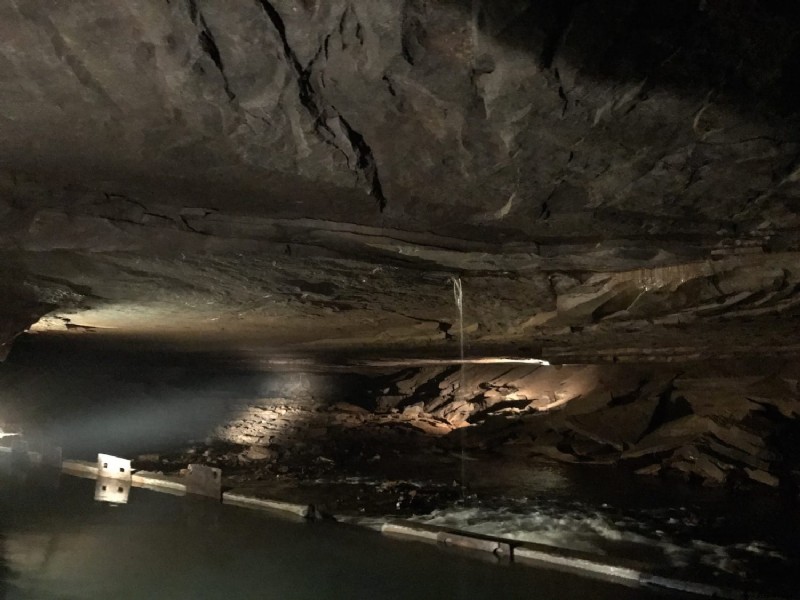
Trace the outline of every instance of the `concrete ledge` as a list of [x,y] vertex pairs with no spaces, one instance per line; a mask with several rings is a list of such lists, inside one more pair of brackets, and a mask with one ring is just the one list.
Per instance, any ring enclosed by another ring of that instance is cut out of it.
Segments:
[[674,591],[702,596],[732,600],[781,600],[777,598],[763,596],[756,593],[727,589],[711,585],[685,581],[671,578],[643,573],[640,578],[639,583],[644,586],[666,589]]
[[[346,523],[379,530],[383,535],[474,552],[476,557],[494,557],[511,560],[520,564],[558,570],[629,586],[653,587],[691,595],[738,600],[783,600],[778,598],[650,574],[654,570],[652,565],[618,561],[612,563],[599,556],[583,552],[496,537],[404,520],[396,520],[380,523],[377,519],[343,518]],[[223,504],[266,511],[304,519],[309,516],[309,505],[289,503],[261,498],[234,490],[222,494]],[[182,477],[146,472],[137,472],[131,477],[133,486],[182,496],[186,494],[186,485]],[[65,474],[92,479],[98,479],[99,468],[96,462],[64,460],[61,468]]]
[[134,472],[132,476],[132,486],[139,488],[150,489],[154,491],[169,493],[175,495],[182,496],[186,494],[186,484],[180,480],[181,478],[174,476],[169,476],[157,473],[142,471],[140,472]]
[[438,534],[437,538],[439,543],[449,547],[455,547],[466,550],[473,551],[478,551],[490,553],[499,558],[506,558],[511,560],[513,544],[506,540],[496,539],[482,536],[478,537],[465,532],[457,533],[447,531],[443,531]]
[[234,491],[222,493],[222,503],[241,507],[258,509],[289,514],[305,519],[308,515],[309,505],[303,505],[277,501],[260,498],[242,493]]
[[511,540],[485,535],[471,533],[444,527],[435,526],[409,521],[398,521],[386,522],[381,528],[381,532],[386,535],[434,543],[463,550],[492,554],[497,557],[511,559],[515,542]]
[[752,599],[773,600],[708,584],[697,583],[647,574],[653,570],[653,565],[623,561],[609,561],[593,554],[550,546],[501,538],[408,521],[397,520],[384,523],[380,529],[383,534],[388,536],[456,548],[501,558],[508,558],[519,564],[561,571],[632,587],[655,587],[692,595],[739,600]]
[[[135,487],[149,489],[180,495],[184,495],[186,490],[185,484],[181,482],[179,477],[174,477],[156,473],[146,472],[134,472],[131,478],[131,485]],[[97,463],[93,462],[76,460],[66,460],[62,462],[62,472],[69,475],[91,479],[98,479],[100,470]]]
[[424,542],[436,544],[439,540],[439,531],[421,527],[414,523],[394,522],[387,522],[382,525],[380,530],[382,534],[393,537],[412,539]]
[[608,563],[592,555],[581,553],[571,553],[562,549],[554,547],[524,543],[513,548],[513,560],[518,563],[563,571],[631,586],[638,586],[642,573],[638,568]]
[[97,479],[99,470],[96,462],[73,460],[64,460],[62,463],[62,472],[71,475],[86,478]]
[[334,517],[338,523],[355,527],[366,529],[380,533],[386,524],[385,519],[350,515],[338,515]]

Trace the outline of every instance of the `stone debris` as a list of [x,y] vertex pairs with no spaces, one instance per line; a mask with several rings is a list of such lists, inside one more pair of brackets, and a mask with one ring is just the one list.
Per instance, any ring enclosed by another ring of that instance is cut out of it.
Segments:
[[274,455],[273,451],[268,448],[263,446],[253,445],[248,448],[243,454],[243,458],[250,460],[267,460],[271,459]]
[[[497,451],[507,444],[558,462],[627,465],[640,475],[674,476],[712,486],[753,484],[796,489],[796,467],[800,452],[800,396],[791,375],[797,371],[784,364],[780,374],[764,377],[743,367],[742,373],[730,373],[736,369],[700,363],[682,373],[671,367],[620,370],[613,367],[575,367],[533,368],[501,386],[499,382],[509,375],[484,368],[483,381],[462,395],[474,406],[470,422],[477,424],[464,437],[469,448]],[[506,404],[509,397],[517,397],[523,389],[532,396],[549,396],[558,400],[523,413],[493,412],[491,407]],[[441,414],[447,414],[442,399],[426,402]],[[471,373],[470,381],[481,379],[477,372]],[[496,393],[491,396],[483,392],[489,388]],[[564,403],[564,393],[571,393]]]
[[653,414],[659,402],[658,398],[649,398],[626,405],[612,407],[589,413],[569,418],[565,423],[571,430],[600,444],[609,445],[618,450],[622,451],[634,445],[643,435],[652,421]]
[[269,397],[229,400],[213,435],[178,452],[140,455],[133,467],[168,473],[198,462],[222,468],[232,484],[266,481],[311,482],[350,477],[407,482],[390,492],[385,487],[376,492],[392,510],[421,511],[433,504],[439,489],[427,489],[412,478],[430,476],[431,481],[451,481],[459,463],[493,461],[554,461],[579,465],[616,465],[642,476],[679,479],[709,486],[781,488],[796,493],[800,486],[800,402],[795,377],[799,365],[789,362],[757,366],[701,363],[695,365],[639,367],[607,366],[467,365],[463,373],[451,366],[427,366],[360,376],[349,398],[326,393],[337,385],[295,385],[296,377],[271,387]]

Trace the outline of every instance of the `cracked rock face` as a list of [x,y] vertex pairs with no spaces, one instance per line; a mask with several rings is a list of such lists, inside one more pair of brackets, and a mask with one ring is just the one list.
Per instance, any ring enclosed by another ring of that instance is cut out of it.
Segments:
[[223,4],[206,0],[113,3],[18,0],[0,8],[0,357],[17,334],[36,323],[33,330],[158,339],[168,342],[292,354],[455,356],[457,331],[450,277],[463,280],[465,331],[471,355],[540,355],[557,362],[672,360],[797,354],[800,266],[800,8],[792,2],[477,0],[334,1],[240,0]]

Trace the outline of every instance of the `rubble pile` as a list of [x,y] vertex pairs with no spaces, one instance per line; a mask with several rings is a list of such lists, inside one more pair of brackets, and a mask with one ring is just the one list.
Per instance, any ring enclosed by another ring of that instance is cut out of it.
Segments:
[[[207,439],[192,446],[189,453],[203,453],[205,461],[221,466],[244,481],[282,475],[308,480],[333,475],[373,474],[377,479],[413,477],[416,472],[435,477],[437,466],[464,456],[480,461],[504,460],[524,464],[543,460],[574,464],[613,465],[643,475],[673,477],[709,486],[749,487],[764,486],[796,490],[800,481],[800,401],[795,363],[785,362],[770,368],[700,363],[677,369],[673,366],[631,368],[618,365],[599,366],[479,365],[411,368],[362,380],[365,386],[357,401],[349,402],[328,397],[325,390],[298,389],[273,397],[229,401],[227,416]],[[193,457],[187,455],[166,460],[174,466]]]

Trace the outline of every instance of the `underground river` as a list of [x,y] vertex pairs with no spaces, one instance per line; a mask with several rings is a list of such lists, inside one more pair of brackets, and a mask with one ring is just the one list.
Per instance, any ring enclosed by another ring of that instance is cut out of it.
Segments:
[[119,600],[253,598],[275,599],[394,598],[466,599],[492,597],[557,599],[568,598],[626,599],[664,597],[650,592],[527,567],[483,561],[418,543],[387,540],[375,533],[335,523],[290,521],[201,499],[181,498],[133,488],[127,504],[117,505],[94,501],[94,481],[65,477],[31,482],[5,476],[0,481],[0,596],[5,600],[74,600],[112,598]]
[[[800,517],[791,499],[767,489],[735,490],[639,476],[615,465],[564,464],[532,456],[522,461],[515,446],[487,449],[469,441],[481,429],[467,428],[441,437],[422,416],[399,414],[377,416],[345,400],[363,403],[371,379],[347,373],[265,372],[233,364],[229,357],[115,352],[41,344],[33,338],[22,340],[0,372],[5,391],[4,418],[26,434],[41,435],[62,446],[65,458],[94,460],[99,451],[134,459],[134,467],[174,474],[194,461],[222,468],[224,487],[282,501],[315,505],[344,519],[379,520],[398,518],[587,553],[613,561],[639,561],[658,575],[746,592],[763,592],[791,599],[798,581]],[[181,560],[159,575],[135,576],[151,585],[195,585],[208,590],[264,583],[262,578],[239,578],[237,568],[258,573],[280,568],[275,555],[298,562],[286,572],[343,573],[345,584],[377,594],[387,582],[373,562],[365,575],[360,548],[372,548],[364,556],[398,553],[383,566],[398,573],[396,597],[441,596],[443,581],[453,585],[447,595],[502,588],[507,598],[542,578],[539,590],[568,578],[578,599],[584,584],[575,578],[481,563],[435,553],[433,548],[413,549],[364,532],[325,524],[289,524],[233,508],[177,500],[134,489],[130,504],[116,508],[92,502],[91,484],[62,477],[57,487],[43,489],[3,480],[3,520],[6,554],[6,585],[15,590],[9,597],[45,598],[48,590],[24,597],[25,586],[51,584],[63,579],[102,584],[99,567],[88,558],[79,569],[57,567],[46,557],[69,543],[79,543],[99,554],[111,535],[132,548],[110,547],[114,564],[141,559],[169,566],[172,559],[145,556],[144,547],[150,543]],[[236,441],[274,418],[276,441],[252,445]],[[225,552],[232,574],[214,572],[218,554],[204,555],[202,548],[242,548]],[[415,563],[421,556],[453,576],[416,576],[425,570]],[[339,545],[338,536],[356,546],[352,553],[329,550],[330,565],[320,549]],[[312,593],[316,579],[299,577],[299,596]],[[262,551],[286,548],[286,554],[267,554],[258,569],[250,565]],[[155,567],[127,565],[124,573],[147,573]],[[205,520],[192,517],[198,511],[221,525],[209,531]],[[462,568],[486,582],[463,583]],[[266,522],[270,533],[252,533]],[[209,535],[203,546],[190,541]],[[170,517],[194,511],[172,523]],[[272,543],[278,533],[290,539]],[[32,547],[23,559],[22,546]]]

